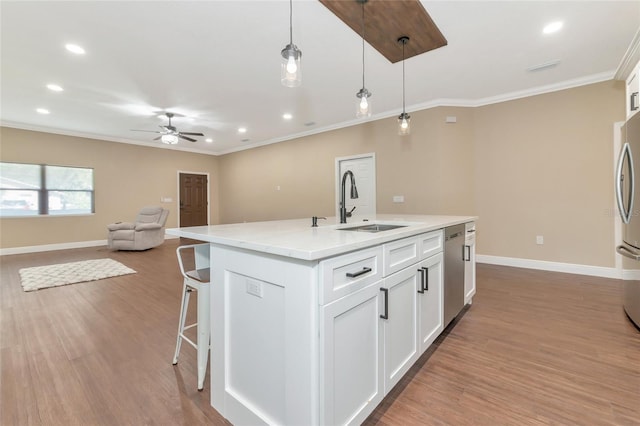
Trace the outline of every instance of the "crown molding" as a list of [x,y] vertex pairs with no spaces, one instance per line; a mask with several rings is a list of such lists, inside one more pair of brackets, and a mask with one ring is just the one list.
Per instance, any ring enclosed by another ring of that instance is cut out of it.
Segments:
[[640,29],[638,29],[628,48],[619,65],[614,77],[617,80],[621,80],[625,81],[630,74],[637,63],[640,62]]

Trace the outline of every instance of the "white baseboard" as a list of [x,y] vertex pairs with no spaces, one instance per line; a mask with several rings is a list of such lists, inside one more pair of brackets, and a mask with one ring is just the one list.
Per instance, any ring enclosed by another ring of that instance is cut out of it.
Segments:
[[[7,255],[31,253],[61,250],[90,247],[103,246],[107,246],[107,239],[99,240],[75,242],[42,245],[7,248],[0,248],[0,256]],[[174,239],[180,237],[169,235],[165,235],[165,239]]]
[[0,255],[7,255],[31,253],[51,251],[100,246],[107,246],[107,239],[104,240],[84,241],[78,242],[62,243],[42,245],[7,248],[0,249]]
[[628,279],[629,273],[637,272],[640,277],[640,271],[624,271],[624,278],[622,270],[612,267],[604,267],[556,262],[535,260],[529,259],[515,258],[476,254],[476,262],[497,265],[532,269],[567,273],[601,277],[619,279]]

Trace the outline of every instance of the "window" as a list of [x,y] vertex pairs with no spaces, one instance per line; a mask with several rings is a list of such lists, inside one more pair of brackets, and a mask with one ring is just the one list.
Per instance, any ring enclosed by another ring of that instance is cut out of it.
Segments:
[[85,214],[94,212],[93,169],[87,168],[0,162],[0,217],[17,216],[58,215]]

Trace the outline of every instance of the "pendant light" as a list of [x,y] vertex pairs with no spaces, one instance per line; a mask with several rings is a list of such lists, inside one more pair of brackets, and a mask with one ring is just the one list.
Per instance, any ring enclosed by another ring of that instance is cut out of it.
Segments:
[[282,59],[281,64],[281,83],[287,87],[297,87],[301,85],[301,64],[300,64],[302,53],[293,43],[292,38],[292,0],[290,0],[290,41],[281,52]]
[[367,0],[356,0],[362,4],[362,80],[363,84],[361,89],[357,92],[356,97],[358,98],[356,106],[356,117],[360,118],[363,117],[370,117],[372,113],[371,98],[372,94],[366,89],[365,84],[365,9],[364,7]]
[[402,48],[403,79],[403,110],[398,119],[398,134],[402,136],[410,134],[410,116],[406,113],[405,108],[405,46],[409,41],[409,37],[403,36],[398,39],[397,41],[402,44]]

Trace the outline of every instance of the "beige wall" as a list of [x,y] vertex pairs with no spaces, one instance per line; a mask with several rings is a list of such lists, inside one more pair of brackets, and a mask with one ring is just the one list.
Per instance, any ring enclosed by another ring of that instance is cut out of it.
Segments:
[[[94,215],[58,217],[0,218],[0,247],[5,248],[99,240],[106,240],[106,225],[118,221],[131,221],[143,205],[160,205],[170,210],[167,227],[177,227],[178,171],[210,173],[211,224],[219,223],[218,204],[218,157],[189,153],[179,151],[147,147],[7,128],[0,128],[0,161],[87,167],[94,168],[95,200],[96,211]],[[160,203],[161,197],[172,197],[173,203]]]
[[[466,108],[437,108],[412,113],[412,135],[403,139],[396,134],[396,118],[390,118],[223,156],[220,163],[221,189],[221,219],[223,223],[318,216],[335,216],[335,159],[339,157],[375,152],[376,157],[377,179],[377,209],[379,213],[469,214],[474,211],[473,110]],[[405,195],[405,204],[392,204],[392,195]],[[447,115],[457,115],[458,123],[444,124]]]
[[[482,254],[610,267],[614,267],[614,218],[612,211],[614,205],[613,178],[613,122],[624,120],[624,84],[611,81],[483,107],[475,109],[476,187],[476,205],[479,221],[478,252]],[[536,245],[536,235],[544,236],[544,245]]]
[[[2,128],[1,160],[96,167],[97,215],[77,218],[0,219],[1,248],[105,238],[104,227],[107,223],[132,217],[140,204],[157,204],[161,196],[177,197],[177,169],[212,173],[212,223],[223,223],[335,215],[335,158],[372,152],[376,154],[377,180],[377,212],[478,215],[478,254],[614,267],[613,191],[613,122],[624,120],[624,84],[612,81],[476,108],[441,107],[412,113],[412,134],[406,138],[397,137],[395,117],[218,157]],[[406,196],[403,204],[392,203],[393,194]],[[535,245],[535,235],[544,235],[545,245]],[[168,226],[176,226],[175,205]],[[444,123],[447,116],[456,116],[456,124]]]

